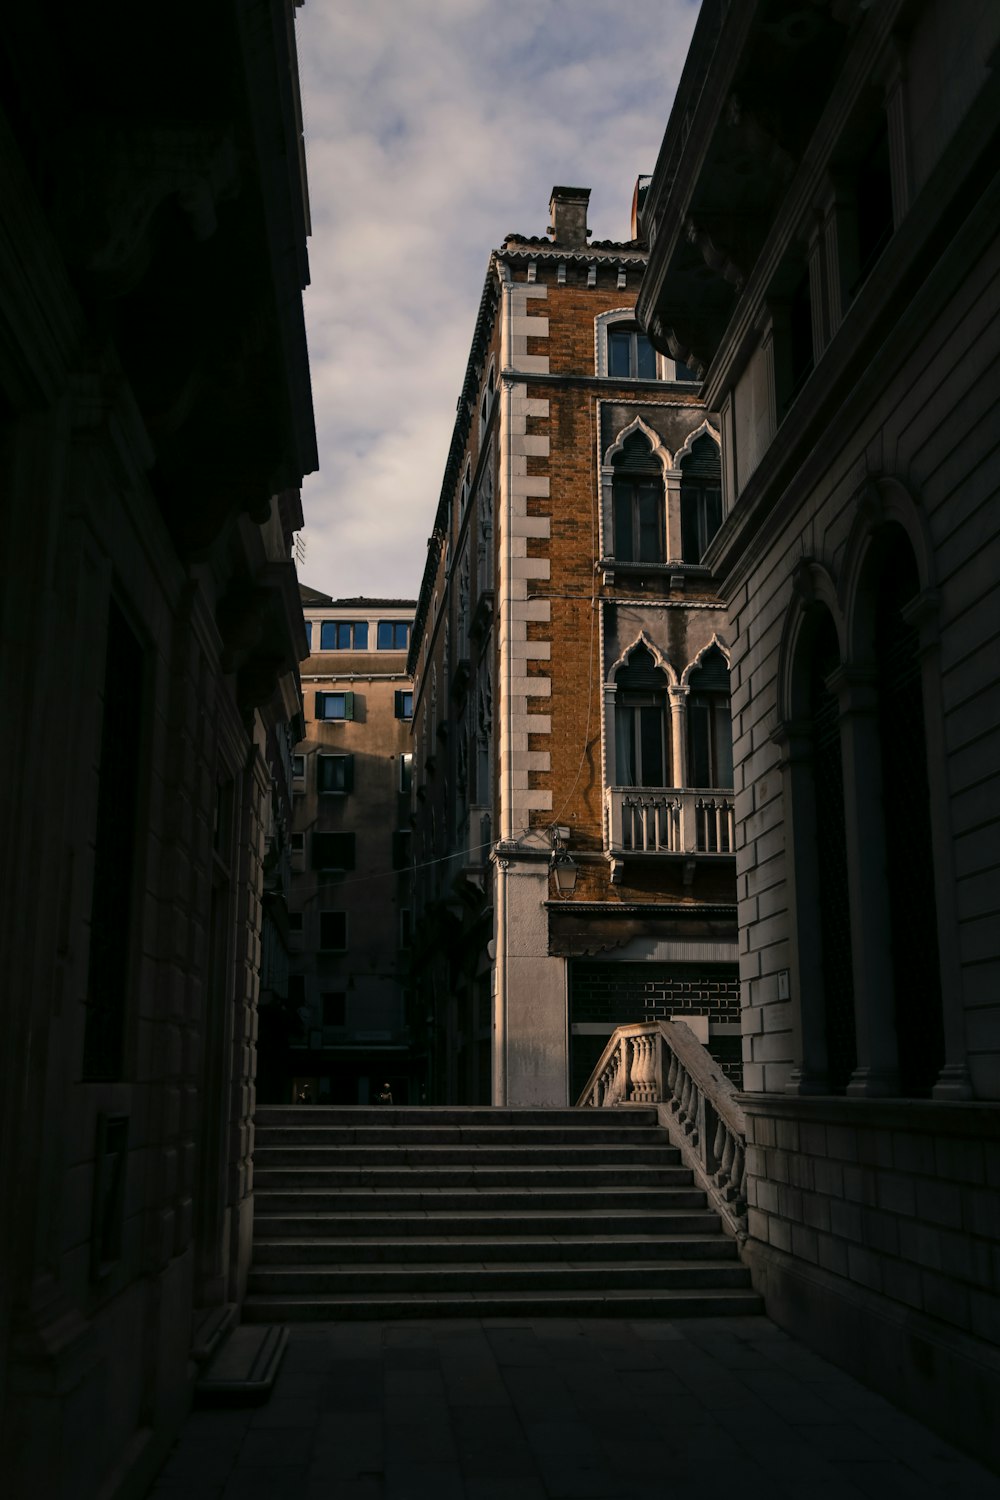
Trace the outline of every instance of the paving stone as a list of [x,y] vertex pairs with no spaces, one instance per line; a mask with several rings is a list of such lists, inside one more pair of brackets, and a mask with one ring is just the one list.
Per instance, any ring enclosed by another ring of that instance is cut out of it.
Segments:
[[[292,1327],[288,1355],[269,1405],[238,1411],[197,1411],[187,1420],[177,1449],[150,1494],[153,1500],[404,1500],[691,1500],[797,1500],[930,1500],[1000,1500],[1000,1481],[871,1392],[757,1319],[701,1319],[682,1325],[657,1323],[652,1339],[638,1336],[644,1325],[616,1319],[606,1327],[582,1319],[480,1324],[466,1318],[441,1325],[370,1324],[359,1344],[356,1324]],[[304,1354],[314,1371],[295,1367]]]

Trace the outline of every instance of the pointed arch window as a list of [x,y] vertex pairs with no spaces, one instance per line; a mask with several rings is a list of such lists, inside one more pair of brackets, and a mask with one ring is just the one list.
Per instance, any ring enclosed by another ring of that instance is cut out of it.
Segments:
[[687,719],[688,785],[699,788],[733,788],[733,759],[729,672],[725,656],[717,646],[713,646],[702,659],[699,667],[690,675]]
[[640,644],[616,675],[615,716],[616,776],[619,785],[639,787],[661,787],[669,785],[670,766],[666,675],[656,664],[651,652]]
[[712,437],[705,433],[694,441],[690,452],[681,459],[681,489],[680,493],[682,558],[686,562],[699,563],[722,521],[721,469],[719,447]]
[[613,460],[612,500],[615,559],[622,562],[647,562],[660,563],[665,560],[665,513],[662,471],[647,439],[642,433],[632,433]]

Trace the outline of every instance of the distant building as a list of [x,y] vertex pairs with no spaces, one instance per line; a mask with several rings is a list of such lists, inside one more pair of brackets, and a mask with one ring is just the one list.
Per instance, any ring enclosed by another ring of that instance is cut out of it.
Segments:
[[697,368],[705,401],[721,414],[724,522],[705,554],[728,606],[732,675],[751,1263],[771,1315],[966,1444],[1000,1461],[1000,1265],[996,1252],[1000,1147],[1000,739],[997,404],[1000,393],[998,188],[1000,8],[972,1],[791,6],[705,0],[644,210],[652,256],[637,308],[657,347]]
[[255,1042],[270,840],[280,841],[281,808],[273,803],[273,769],[300,710],[298,662],[306,650],[291,545],[302,520],[298,484],[316,460],[302,304],[308,223],[291,3],[219,8],[180,2],[169,7],[5,12],[0,23],[2,234],[0,253],[0,617],[4,810],[0,865],[4,1008],[0,1072],[0,1485],[7,1496],[66,1500],[143,1495],[178,1432],[199,1366],[244,1297],[252,1232]]
[[301,591],[311,654],[302,664],[305,732],[292,757],[293,814],[291,856],[289,1011],[297,1024],[289,1027],[281,1077],[270,1090],[276,1102],[367,1103],[389,1082],[395,1103],[420,1102],[413,1084],[409,1022],[405,1004],[412,920],[411,851],[412,681],[406,670],[414,601],[377,599],[335,599],[304,586]]
[[444,1100],[560,1105],[575,1101],[616,1024],[661,1016],[684,1016],[738,1078],[740,1062],[727,619],[702,556],[721,519],[719,421],[702,406],[694,373],[672,356],[657,355],[636,323],[634,307],[647,261],[636,221],[628,241],[588,243],[588,189],[556,187],[547,238],[509,236],[490,259],[417,610],[410,664],[414,677],[415,857],[418,865],[414,976],[417,1007],[430,1017],[433,1097]]

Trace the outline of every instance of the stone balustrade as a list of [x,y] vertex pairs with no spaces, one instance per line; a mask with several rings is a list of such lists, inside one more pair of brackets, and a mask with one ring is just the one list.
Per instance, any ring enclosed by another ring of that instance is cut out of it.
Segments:
[[606,792],[607,820],[610,849],[637,854],[718,855],[732,856],[735,849],[735,819],[733,795],[729,791],[658,788],[609,787]]
[[746,1236],[746,1121],[734,1089],[710,1054],[684,1022],[654,1021],[619,1027],[612,1035],[577,1103],[579,1107],[605,1108],[631,1104],[656,1104],[673,1140],[733,1232],[742,1241]]

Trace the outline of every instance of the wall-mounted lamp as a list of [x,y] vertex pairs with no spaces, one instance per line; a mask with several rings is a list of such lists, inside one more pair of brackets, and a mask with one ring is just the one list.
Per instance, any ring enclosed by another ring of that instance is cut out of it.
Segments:
[[557,827],[551,830],[552,835],[553,849],[549,864],[550,870],[554,877],[557,891],[560,897],[572,896],[576,886],[578,874],[578,866],[566,847],[569,837],[569,828]]

